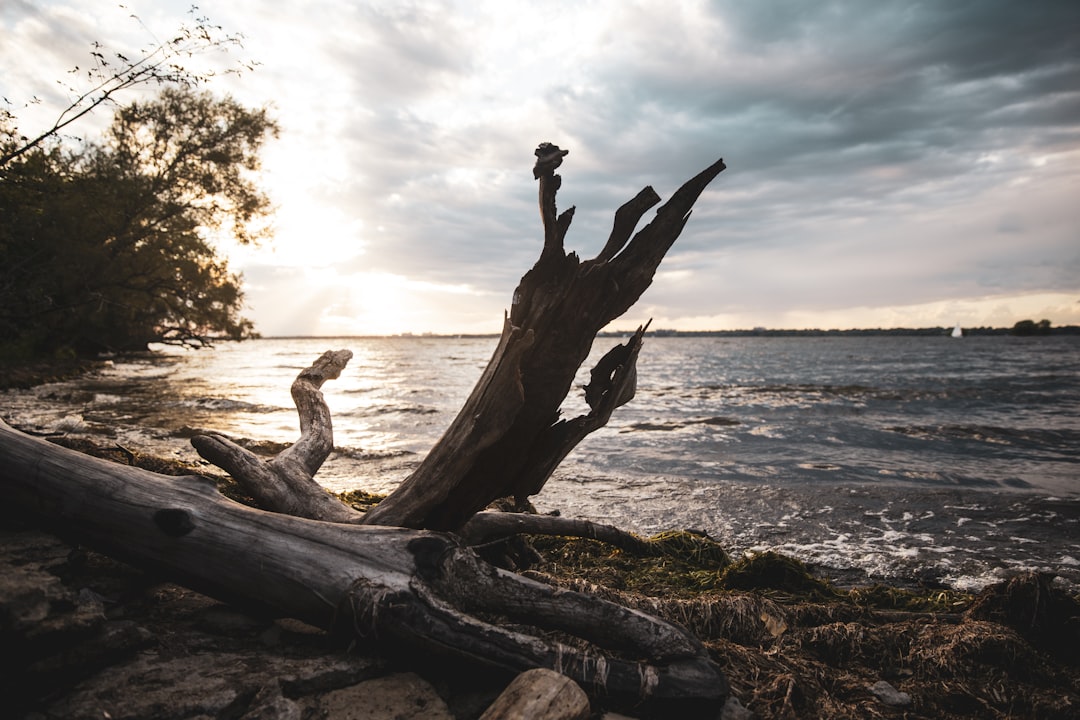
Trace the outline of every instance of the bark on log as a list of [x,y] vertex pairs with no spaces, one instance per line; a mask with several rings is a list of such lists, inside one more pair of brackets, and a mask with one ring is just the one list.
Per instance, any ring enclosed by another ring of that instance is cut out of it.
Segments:
[[611,411],[633,393],[636,360],[644,329],[615,355],[622,360],[595,370],[590,414],[559,422],[560,408],[591,348],[596,334],[612,320],[626,311],[649,285],[660,262],[682,230],[700,193],[726,167],[721,159],[684,184],[656,214],[656,218],[631,237],[643,214],[661,200],[650,187],[618,209],[611,235],[597,258],[583,262],[563,247],[574,209],[558,214],[555,198],[562,178],[554,172],[568,152],[546,142],[537,148],[534,175],[539,181],[539,202],[545,242],[538,262],[520,281],[493,357],[456,419],[418,468],[393,494],[365,515],[363,523],[456,530],[495,499],[511,495],[521,503],[540,490],[556,466],[590,432],[606,423]]
[[[165,476],[89,457],[23,434],[0,422],[0,503],[35,517],[69,539],[167,576],[204,593],[239,606],[295,617],[321,627],[370,639],[391,651],[478,664],[510,675],[536,667],[551,668],[574,679],[585,688],[624,705],[645,703],[688,711],[713,712],[729,690],[699,642],[686,631],[651,616],[582,594],[562,591],[487,565],[453,536],[436,532],[316,521],[253,509],[228,501],[204,478]],[[542,629],[565,631],[591,644],[584,650],[501,627],[472,616],[470,612],[495,613]]]
[[479,720],[587,720],[590,715],[590,704],[587,696],[579,686],[567,677],[546,669],[534,669],[517,676],[486,710]]

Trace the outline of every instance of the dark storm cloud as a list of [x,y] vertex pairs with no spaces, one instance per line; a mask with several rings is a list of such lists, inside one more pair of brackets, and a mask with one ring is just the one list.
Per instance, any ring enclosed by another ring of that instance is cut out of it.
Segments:
[[[1080,82],[1080,5],[1070,2],[1028,3],[872,3],[735,2],[711,4],[707,38],[675,50],[680,37],[695,30],[675,20],[654,30],[660,48],[650,56],[640,52],[647,40],[624,40],[634,27],[619,36],[627,44],[613,43],[609,65],[603,68],[593,96],[564,103],[566,111],[585,105],[595,109],[584,113],[591,144],[616,147],[630,144],[639,122],[690,143],[682,153],[687,159],[724,145],[738,158],[742,173],[774,174],[782,170],[788,178],[824,175],[869,163],[904,164],[916,162],[932,151],[976,151],[1019,142],[1036,148],[1056,141],[1040,131],[1065,130],[1062,140],[1075,142]],[[937,173],[954,171],[964,158],[957,156],[957,164],[939,164]],[[666,152],[668,143],[662,141],[656,152]],[[1031,132],[1018,137],[1007,129]]]
[[[935,208],[962,207],[972,197],[1030,171],[1024,164],[1038,154],[1077,148],[1080,133],[1080,3],[710,3],[708,15],[630,16],[615,32],[597,82],[584,93],[559,88],[551,98],[595,153],[673,179],[688,175],[712,156],[723,154],[732,170],[713,187],[714,203],[702,203],[667,265],[676,264],[680,253],[741,244],[783,247],[804,258],[801,269],[763,300],[827,307],[860,302],[909,303],[984,289],[1072,289],[1076,282],[1059,269],[1075,267],[1077,254],[1065,231],[1040,235],[1014,225],[1012,245],[989,244],[978,235],[952,238],[969,274],[960,281],[947,264],[927,267],[929,251],[942,249],[941,233],[905,239],[906,254],[886,245],[888,233],[874,223],[867,225],[863,252],[837,247],[809,224],[858,218],[911,217]],[[709,287],[707,258],[700,259],[702,276],[653,294],[689,309]],[[759,296],[753,287],[737,288],[752,272],[733,277],[725,296]],[[784,257],[761,263],[758,285],[767,284]],[[995,163],[986,160],[997,152],[1009,157]]]

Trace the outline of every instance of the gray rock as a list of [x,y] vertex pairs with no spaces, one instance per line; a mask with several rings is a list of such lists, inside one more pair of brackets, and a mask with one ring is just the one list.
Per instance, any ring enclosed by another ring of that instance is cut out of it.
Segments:
[[141,655],[131,662],[113,666],[81,683],[69,694],[47,708],[46,717],[86,720],[108,717],[115,720],[190,718],[201,715],[215,716],[241,699],[245,690],[253,695],[258,690],[260,678],[254,677],[247,681],[242,677],[250,670],[249,658],[235,654],[221,653],[214,656],[187,656],[164,661],[155,654]]
[[886,681],[882,680],[869,687],[870,691],[883,703],[890,706],[901,707],[906,706],[911,704],[911,697],[908,693],[900,691]]
[[720,720],[749,720],[754,717],[754,713],[742,705],[738,698],[731,694],[727,699],[720,715]]

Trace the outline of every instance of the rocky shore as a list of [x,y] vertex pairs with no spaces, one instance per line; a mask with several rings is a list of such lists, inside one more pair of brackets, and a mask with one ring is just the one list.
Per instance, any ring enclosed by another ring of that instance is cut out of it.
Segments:
[[452,718],[477,716],[502,688],[482,681],[437,687],[408,668],[397,667],[378,655],[344,646],[318,629],[290,620],[252,617],[192,591],[150,576],[103,556],[79,550],[46,533],[27,528],[13,529],[10,525],[0,533],[0,626],[3,637],[3,693],[9,717],[90,719],[209,718],[287,719],[296,718]]
[[[717,544],[685,532],[656,538],[662,551],[644,559],[585,540],[535,539],[541,560],[528,574],[537,579],[606,596],[685,625],[704,641],[734,689],[723,718],[902,718],[1076,718],[1080,704],[1080,604],[1044,575],[1023,575],[971,597],[943,589],[836,588],[795,561],[768,554],[732,561]],[[479,718],[512,679],[425,664],[422,658],[392,661],[368,648],[344,646],[339,640],[294,620],[253,617],[168,581],[71,545],[19,518],[0,517],[0,684],[6,715],[16,718],[179,719]],[[83,447],[116,460],[167,472],[169,463],[118,449]],[[594,696],[592,717],[616,717]]]

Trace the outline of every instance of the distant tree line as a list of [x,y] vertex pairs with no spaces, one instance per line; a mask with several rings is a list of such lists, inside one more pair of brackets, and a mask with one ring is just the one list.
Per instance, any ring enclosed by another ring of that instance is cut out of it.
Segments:
[[1037,323],[1029,319],[1017,322],[1012,329],[1012,334],[1020,336],[1045,335],[1051,334],[1053,329],[1049,320],[1043,319]]
[[[248,110],[230,98],[222,99],[185,87],[168,87],[154,99],[119,108],[103,139],[69,149],[57,143],[40,143],[11,158],[0,169],[0,359],[25,360],[61,354],[85,355],[99,352],[144,349],[151,341],[200,346],[214,337],[241,338],[252,334],[253,324],[241,316],[241,279],[230,271],[215,249],[214,236],[231,237],[243,244],[255,240],[258,220],[269,211],[269,200],[254,182],[261,144],[278,129],[264,110]],[[9,131],[0,152],[19,144]]]
[[[764,328],[704,331],[682,331],[663,329],[651,331],[648,335],[656,337],[674,336],[685,337],[823,337],[898,336],[938,337],[950,335],[952,327],[924,327],[922,328],[873,328],[851,329],[774,329]],[[1063,326],[1052,326],[1047,319],[1036,323],[1030,320],[1017,322],[1013,327],[984,327],[964,328],[964,336],[1021,335],[1080,335],[1080,326],[1069,325]],[[600,334],[616,336],[628,334],[624,332],[613,331]]]

